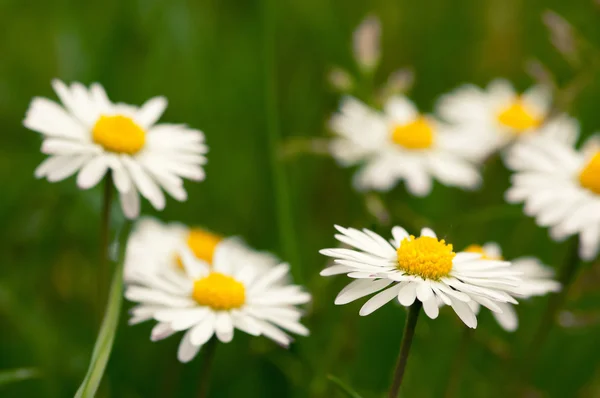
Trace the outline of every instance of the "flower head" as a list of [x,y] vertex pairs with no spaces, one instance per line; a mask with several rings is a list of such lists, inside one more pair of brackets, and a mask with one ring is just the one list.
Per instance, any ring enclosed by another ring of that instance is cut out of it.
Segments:
[[[541,128],[549,115],[551,102],[551,96],[548,88],[541,86],[534,86],[521,94],[517,93],[509,82],[500,78],[490,83],[485,90],[472,85],[468,85],[461,87],[449,94],[442,96],[437,107],[438,113],[443,120],[464,131],[470,131],[473,138],[472,145],[479,147],[479,154],[485,157],[509,144],[529,136],[538,134],[553,133]],[[564,142],[572,142],[577,138],[568,131],[560,131],[554,138]]]
[[423,196],[429,194],[432,188],[432,180],[436,179],[446,185],[472,189],[480,184],[480,176],[475,166],[470,160],[470,148],[469,137],[456,131],[450,131],[442,124],[430,116],[419,113],[414,105],[406,97],[396,96],[388,100],[383,113],[370,108],[354,98],[346,98],[341,105],[340,112],[333,116],[330,124],[332,130],[338,135],[332,142],[330,150],[333,156],[343,165],[363,165],[355,177],[355,186],[361,190],[388,191],[400,181],[404,181],[408,190],[414,195]]
[[301,335],[308,335],[308,330],[299,322],[303,312],[295,306],[309,302],[311,296],[299,286],[285,283],[290,267],[286,264],[269,267],[248,260],[244,252],[233,250],[223,250],[220,256],[215,256],[211,266],[198,259],[190,249],[181,252],[183,271],[170,267],[157,272],[139,272],[128,281],[125,293],[126,298],[140,304],[132,309],[131,325],[153,318],[158,322],[152,331],[151,337],[153,341],[161,340],[179,331],[185,331],[178,350],[178,358],[182,363],[192,360],[203,345],[214,335],[223,343],[231,342],[235,328],[255,336],[263,335],[284,346],[288,346],[292,339],[284,330]]
[[82,189],[88,189],[98,184],[108,171],[112,171],[112,178],[119,193],[123,210],[128,219],[137,217],[140,209],[139,192],[159,211],[166,206],[162,189],[179,201],[187,200],[187,194],[183,186],[183,178],[201,181],[205,176],[202,166],[206,161],[205,155],[208,150],[202,132],[189,128],[184,125],[156,124],[168,104],[164,97],[154,97],[140,107],[111,102],[100,84],[92,84],[89,89],[79,83],[73,83],[70,87],[58,80],[53,80],[53,86],[62,104],[43,98],[33,98],[24,121],[25,127],[43,134],[42,152],[50,156],[34,171],[38,178],[46,177],[51,182],[61,181],[77,173],[77,184]]
[[477,324],[475,313],[468,303],[474,302],[482,305],[496,312],[502,312],[498,304],[516,302],[509,292],[520,285],[519,272],[511,269],[508,262],[495,260],[483,259],[481,253],[456,253],[452,245],[437,237],[433,231],[426,228],[421,231],[421,236],[417,238],[408,234],[402,227],[393,227],[392,232],[393,238],[389,242],[379,235],[366,229],[361,231],[354,229],[335,226],[340,233],[336,237],[340,242],[350,245],[351,249],[340,248],[320,250],[322,254],[334,258],[334,265],[321,271],[322,276],[345,274],[356,280],[345,287],[336,298],[335,304],[345,304],[373,293],[379,292],[365,303],[360,311],[360,315],[368,315],[396,297],[403,306],[411,306],[416,299],[422,301],[424,311],[431,319],[438,317],[440,302],[453,307],[455,312],[468,327],[475,328]]
[[136,227],[128,241],[125,265],[125,279],[129,280],[136,277],[137,273],[159,273],[167,268],[183,272],[183,263],[180,253],[185,250],[189,250],[197,260],[202,262],[209,268],[223,256],[228,256],[230,252],[238,253],[254,266],[269,269],[281,263],[277,257],[269,253],[256,251],[248,247],[243,240],[237,237],[226,237],[202,228],[192,228],[179,223],[170,223],[166,224],[151,218],[144,218],[137,222]]
[[[511,269],[520,272],[522,280],[519,285],[509,289],[510,294],[521,299],[526,299],[535,296],[542,296],[548,293],[560,291],[562,285],[552,279],[554,274],[552,269],[542,264],[537,258],[531,257],[523,257],[511,261]],[[516,330],[518,326],[518,318],[514,305],[507,303],[497,303],[503,312],[492,312],[493,316],[503,329],[511,332]],[[474,252],[482,254],[482,258],[495,259],[502,259],[502,252],[500,246],[493,242],[488,242],[482,246],[476,245],[470,245],[464,252]],[[468,303],[475,313],[478,313],[480,308],[479,304],[475,302]]]
[[550,227],[550,236],[556,240],[563,240],[572,235],[579,234],[580,240],[579,250],[581,259],[590,260],[596,257],[600,248],[600,136],[596,135],[588,140],[581,150],[577,150],[570,145],[542,136],[534,136],[522,141],[509,152],[506,159],[508,166],[516,172],[511,178],[512,186],[506,193],[506,200],[512,203],[525,202],[524,213],[534,218],[539,226]]

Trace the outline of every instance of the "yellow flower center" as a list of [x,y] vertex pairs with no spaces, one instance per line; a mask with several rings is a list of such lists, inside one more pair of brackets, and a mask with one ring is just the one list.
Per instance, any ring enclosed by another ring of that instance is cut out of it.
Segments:
[[194,281],[192,297],[197,303],[204,306],[208,306],[215,310],[228,310],[238,308],[244,305],[245,301],[245,288],[243,284],[231,277],[217,272],[212,272],[206,277]]
[[598,151],[580,173],[579,178],[580,184],[585,188],[599,195],[600,195],[600,151]]
[[503,260],[502,256],[490,256],[481,245],[473,244],[469,246],[463,251],[473,253],[477,253],[482,255],[481,258],[487,260]]
[[433,145],[434,137],[434,129],[430,122],[425,117],[421,116],[415,120],[407,124],[394,126],[392,130],[392,138],[393,142],[407,149],[412,149],[416,150],[429,148]]
[[[200,259],[211,265],[213,261],[213,257],[216,250],[217,245],[223,240],[222,236],[209,232],[199,228],[192,228],[188,234],[187,245],[198,259]],[[181,258],[177,255],[176,261],[179,268],[183,269],[183,264]]]
[[520,134],[525,132],[530,129],[539,127],[542,122],[542,117],[536,115],[534,111],[528,107],[526,105],[522,99],[518,98],[511,103],[511,104],[500,111],[497,116],[498,121],[502,124],[512,129],[514,134]]
[[106,116],[102,115],[95,124],[92,130],[92,135],[93,141],[100,145],[108,151],[119,153],[124,153],[132,155],[140,151],[145,146],[145,131],[130,118],[122,115]]
[[454,254],[452,244],[446,244],[445,240],[441,240],[431,237],[423,236],[416,238],[412,236],[403,240],[397,250],[398,268],[408,274],[421,276],[424,279],[430,279],[437,280],[447,275],[452,271]]

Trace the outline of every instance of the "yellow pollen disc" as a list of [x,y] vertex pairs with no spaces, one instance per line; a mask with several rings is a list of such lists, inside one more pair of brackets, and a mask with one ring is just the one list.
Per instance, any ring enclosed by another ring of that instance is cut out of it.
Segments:
[[465,252],[476,253],[480,254],[483,256],[480,258],[487,260],[503,260],[502,256],[498,257],[499,256],[492,256],[488,255],[488,254],[482,246],[474,244],[473,244],[469,246],[464,250]]
[[530,129],[535,128],[540,126],[542,122],[542,118],[537,115],[529,108],[526,105],[519,97],[513,103],[500,111],[497,116],[498,121],[505,126],[510,127],[515,134],[520,134]]
[[429,121],[424,117],[420,116],[413,122],[403,125],[394,126],[392,130],[392,138],[393,142],[407,149],[425,149],[429,148],[433,145],[434,137],[434,132],[433,127]]
[[[223,240],[222,236],[197,228],[192,228],[189,233],[187,240],[187,245],[198,259],[200,259],[211,265],[213,261],[213,258],[217,245]],[[179,268],[183,269],[183,264],[180,257],[178,255],[176,259]]]
[[579,176],[579,180],[581,185],[585,188],[599,195],[600,195],[600,150],[592,158],[586,166],[584,167]]
[[245,301],[245,288],[243,284],[231,277],[217,272],[212,272],[206,277],[196,280],[193,287],[192,297],[198,304],[210,307],[215,310],[228,310],[238,308],[244,305]]
[[124,153],[132,155],[138,152],[144,147],[145,141],[145,131],[130,118],[122,115],[108,116],[102,115],[96,122],[92,130],[93,141],[100,145],[108,151],[119,153]]
[[420,276],[424,279],[428,279],[437,280],[447,275],[451,272],[455,255],[452,244],[446,244],[445,240],[439,240],[432,237],[422,236],[416,239],[412,234],[409,238],[405,238],[397,250],[398,268],[408,274]]

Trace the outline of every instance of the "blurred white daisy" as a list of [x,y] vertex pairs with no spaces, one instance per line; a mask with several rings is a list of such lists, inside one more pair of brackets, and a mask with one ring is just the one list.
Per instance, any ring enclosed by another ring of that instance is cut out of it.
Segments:
[[[527,136],[540,133],[539,129],[549,115],[552,97],[548,88],[541,86],[534,86],[521,94],[517,93],[509,82],[501,78],[490,83],[485,90],[473,85],[466,85],[457,89],[453,92],[442,96],[438,103],[437,112],[443,120],[465,131],[469,131],[474,139],[472,145],[479,147],[484,157],[508,144]],[[574,142],[576,136],[570,135],[571,131],[561,130],[551,131],[546,133],[556,134],[555,138],[563,142]]]
[[180,223],[163,223],[152,218],[143,218],[138,222],[128,241],[124,270],[126,280],[134,280],[139,272],[145,273],[149,272],[156,273],[166,269],[177,269],[183,272],[183,264],[179,253],[183,250],[189,249],[197,259],[204,262],[207,266],[211,267],[216,257],[223,256],[225,251],[233,251],[245,254],[246,261],[258,267],[272,268],[280,263],[277,257],[269,253],[256,251],[248,247],[243,240],[237,237],[225,237],[201,228],[192,228]]
[[357,173],[354,181],[358,190],[388,191],[403,179],[409,192],[417,196],[425,196],[431,192],[433,178],[446,185],[472,189],[480,184],[480,175],[474,164],[469,160],[471,148],[469,137],[456,131],[449,131],[445,126],[429,116],[420,114],[412,102],[403,96],[395,96],[387,101],[383,112],[378,112],[350,96],[343,100],[339,112],[332,117],[330,127],[339,136],[331,142],[330,150],[334,158],[344,166],[359,164],[363,166]]
[[188,199],[183,184],[183,178],[199,181],[206,177],[202,167],[206,162],[205,155],[208,149],[204,142],[203,133],[183,125],[167,124],[156,124],[168,104],[164,97],[154,97],[140,107],[110,102],[101,84],[94,84],[88,89],[80,83],[73,83],[70,87],[56,79],[51,83],[63,106],[45,98],[33,98],[24,121],[25,127],[43,134],[42,152],[50,156],[36,169],[35,174],[38,178],[44,177],[51,182],[62,181],[77,172],[77,185],[82,189],[88,189],[98,184],[109,170],[120,196],[122,208],[128,218],[138,217],[140,206],[138,191],[157,209],[162,210],[165,206],[165,197],[161,188],[180,202]]
[[[561,288],[561,284],[553,280],[554,273],[552,269],[542,264],[537,258],[531,257],[522,257],[511,261],[511,269],[521,273],[522,282],[517,286],[509,289],[509,292],[514,296],[520,299],[526,299],[535,296],[542,296],[551,292],[558,292]],[[502,312],[492,312],[494,317],[503,329],[511,332],[516,330],[518,326],[518,319],[516,311],[513,305],[509,303],[495,303],[501,308]],[[464,250],[466,252],[480,253],[483,259],[496,260],[503,260],[502,253],[500,246],[493,242],[488,242],[482,246],[478,245],[471,245]],[[480,305],[472,300],[469,304],[475,313],[479,313]]]
[[388,242],[376,233],[365,229],[361,231],[354,229],[335,226],[341,234],[334,235],[339,241],[352,247],[353,249],[338,248],[321,250],[322,254],[334,258],[336,263],[320,273],[324,276],[343,274],[355,279],[340,292],[335,301],[337,305],[345,304],[376,292],[381,291],[366,302],[360,310],[360,315],[366,316],[395,298],[404,306],[411,306],[417,298],[422,302],[424,311],[431,319],[438,317],[440,302],[452,307],[461,320],[470,328],[475,328],[477,324],[476,314],[468,303],[474,301],[496,312],[502,312],[499,303],[516,303],[515,299],[506,292],[520,285],[519,272],[512,270],[509,262],[483,259],[480,253],[454,253],[452,245],[438,239],[433,231],[427,228],[423,229],[419,238],[411,237],[403,228],[395,226],[392,230],[393,239]]
[[600,134],[589,139],[580,151],[569,145],[541,136],[534,136],[522,141],[509,152],[506,158],[508,166],[516,172],[511,178],[512,186],[506,193],[506,200],[511,203],[525,202],[524,213],[535,218],[538,225],[544,227],[550,227],[550,234],[553,239],[559,241],[578,233],[580,238],[579,251],[580,257],[585,260],[591,260],[597,256],[600,246]]
[[227,255],[216,256],[211,267],[205,262],[197,259],[189,249],[181,253],[184,273],[168,267],[159,273],[140,273],[134,283],[128,283],[124,297],[140,304],[131,310],[132,316],[130,325],[154,318],[158,322],[151,332],[151,339],[155,341],[163,339],[179,331],[185,331],[178,350],[178,358],[182,363],[192,360],[203,345],[214,335],[223,343],[231,342],[235,328],[255,336],[263,335],[283,346],[288,346],[293,339],[284,330],[304,336],[310,333],[299,321],[303,312],[295,306],[310,302],[310,296],[300,286],[280,283],[288,276],[289,266],[285,263],[272,268],[256,267],[248,263],[244,253],[233,251],[224,251]]

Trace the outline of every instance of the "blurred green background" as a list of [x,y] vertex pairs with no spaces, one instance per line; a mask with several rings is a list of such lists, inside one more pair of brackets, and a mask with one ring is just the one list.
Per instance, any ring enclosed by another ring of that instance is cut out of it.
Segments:
[[[39,151],[41,138],[21,125],[27,105],[33,96],[56,98],[49,85],[52,78],[102,83],[113,100],[140,104],[153,95],[165,95],[170,103],[162,121],[187,123],[205,131],[210,149],[206,182],[187,185],[189,200],[182,204],[171,199],[159,215],[145,202],[143,210],[164,220],[177,220],[246,238],[253,246],[293,258],[294,277],[315,295],[305,321],[313,335],[298,339],[287,352],[264,338],[250,338],[239,331],[232,343],[218,347],[211,397],[342,397],[325,375],[335,374],[367,397],[382,397],[387,389],[400,342],[406,312],[392,303],[364,319],[357,315],[362,301],[335,308],[334,296],[349,281],[344,277],[323,279],[317,275],[326,262],[317,250],[334,245],[332,225],[367,226],[387,234],[365,210],[364,199],[350,187],[352,171],[340,169],[331,158],[306,154],[280,159],[289,186],[296,254],[284,254],[279,236],[267,130],[263,5],[257,1],[108,0],[101,2],[0,0],[0,324],[0,369],[35,368],[40,377],[0,386],[0,397],[72,397],[85,373],[95,338],[95,292],[101,188],[79,192],[73,178],[56,184],[35,180],[32,172],[44,157]],[[496,77],[508,77],[522,90],[534,82],[526,67],[536,58],[553,74],[560,87],[578,84],[572,99],[564,99],[570,113],[581,121],[584,136],[599,129],[600,77],[597,69],[600,44],[600,2],[552,0],[371,1],[291,0],[275,3],[275,75],[267,76],[277,87],[278,116],[283,140],[326,137],[326,123],[341,97],[328,85],[327,74],[334,65],[358,74],[351,50],[352,31],[368,13],[382,18],[382,63],[373,80],[379,85],[397,68],[412,67],[416,83],[409,94],[423,110],[431,111],[437,96],[467,81],[482,85]],[[507,259],[531,253],[557,269],[564,261],[569,243],[556,244],[515,206],[504,205],[502,195],[508,185],[508,174],[497,157],[484,165],[485,187],[471,194],[437,185],[432,195],[424,199],[409,198],[401,185],[384,197],[394,221],[414,228],[429,224],[458,247],[494,240],[502,244]],[[542,352],[531,381],[531,397],[600,397],[600,263],[583,266],[568,294],[565,307]],[[195,397],[200,360],[184,365],[176,361],[177,335],[159,343],[149,342],[151,322],[129,328],[124,311],[100,397]],[[521,328],[514,334],[505,333],[485,310],[468,352],[455,397],[506,397],[548,298],[537,298],[519,305]],[[446,307],[436,321],[421,317],[402,393],[406,397],[441,397],[447,389],[463,329],[457,317]],[[541,14],[549,8],[565,18],[585,41],[577,60],[564,57],[552,44]],[[122,221],[116,206],[114,226]]]

